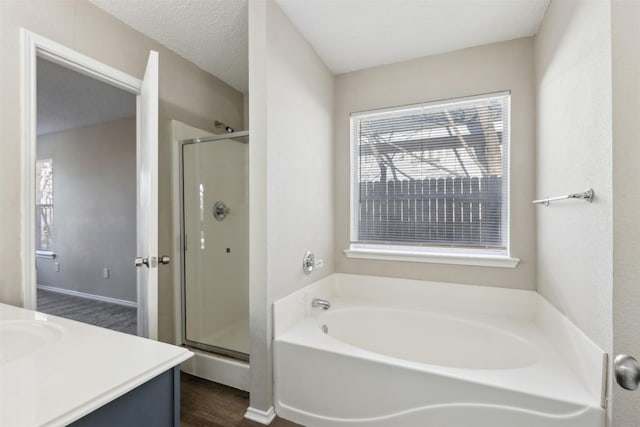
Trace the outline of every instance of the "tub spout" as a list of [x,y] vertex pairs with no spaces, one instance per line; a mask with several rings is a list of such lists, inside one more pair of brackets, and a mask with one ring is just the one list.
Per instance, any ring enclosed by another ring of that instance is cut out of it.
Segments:
[[331,304],[329,301],[318,298],[313,298],[312,303],[312,307],[321,307],[325,310],[327,310],[330,308]]

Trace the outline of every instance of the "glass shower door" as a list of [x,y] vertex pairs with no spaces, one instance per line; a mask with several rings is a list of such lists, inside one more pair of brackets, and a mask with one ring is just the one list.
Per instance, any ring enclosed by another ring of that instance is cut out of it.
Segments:
[[182,145],[183,173],[183,228],[184,336],[186,344],[207,350],[247,359],[249,351],[249,295],[248,258],[249,254],[248,199],[248,145],[245,137],[223,139],[200,143],[186,143]]

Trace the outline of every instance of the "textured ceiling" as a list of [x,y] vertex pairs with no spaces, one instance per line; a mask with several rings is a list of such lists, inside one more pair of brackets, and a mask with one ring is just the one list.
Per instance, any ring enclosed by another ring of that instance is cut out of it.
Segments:
[[243,93],[248,91],[248,43],[247,0],[89,0],[94,4],[149,37],[157,41]]
[[[337,74],[475,46],[529,36],[536,33],[550,0],[275,0],[318,53],[333,73]],[[89,0],[94,4],[167,47],[244,93],[248,91],[248,45],[247,0]]]
[[276,0],[282,9],[315,49],[333,73],[342,73],[495,42],[510,40],[536,34],[550,0]]
[[38,59],[37,64],[37,134],[42,135],[92,125],[135,115],[136,111],[136,96],[132,94],[43,59]]

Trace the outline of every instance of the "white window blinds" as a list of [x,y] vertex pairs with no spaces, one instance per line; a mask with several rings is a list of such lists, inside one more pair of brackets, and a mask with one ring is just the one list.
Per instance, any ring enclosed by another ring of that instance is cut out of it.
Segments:
[[376,111],[352,114],[353,183],[352,218],[352,243],[424,246],[455,248],[473,248],[502,253],[507,251],[508,198],[509,92]]

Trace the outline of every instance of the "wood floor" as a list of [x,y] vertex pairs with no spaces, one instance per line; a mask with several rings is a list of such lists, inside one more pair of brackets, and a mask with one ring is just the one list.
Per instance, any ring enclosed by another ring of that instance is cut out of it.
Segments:
[[41,289],[37,289],[37,311],[110,329],[131,334],[136,335],[137,331],[137,309],[135,308],[64,294]]
[[[245,419],[244,414],[249,404],[249,393],[205,380],[182,372],[181,377],[181,427],[260,427],[264,425]],[[300,425],[277,417],[270,425],[270,427],[300,427]]]

